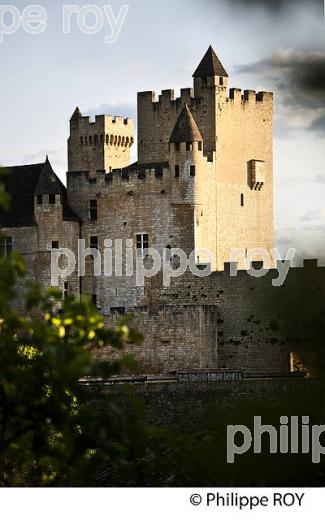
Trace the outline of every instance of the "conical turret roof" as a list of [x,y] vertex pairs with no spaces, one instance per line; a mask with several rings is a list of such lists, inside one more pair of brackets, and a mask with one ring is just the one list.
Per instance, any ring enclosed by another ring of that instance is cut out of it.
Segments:
[[70,120],[70,121],[74,121],[80,119],[78,118],[82,118],[82,114],[79,108],[80,107],[76,107],[76,108]]
[[194,79],[198,77],[205,78],[211,76],[219,76],[228,77],[228,75],[219,59],[211,45],[210,46],[193,75]]
[[170,140],[171,143],[202,141],[202,137],[195,121],[189,109],[187,104],[186,104],[179,116],[176,123],[171,135]]

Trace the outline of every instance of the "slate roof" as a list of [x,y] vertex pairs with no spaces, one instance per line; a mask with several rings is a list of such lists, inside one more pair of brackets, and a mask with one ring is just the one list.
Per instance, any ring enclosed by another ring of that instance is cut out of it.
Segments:
[[48,159],[43,163],[30,165],[7,167],[0,167],[0,181],[11,198],[10,210],[7,212],[0,208],[0,224],[4,227],[27,227],[36,226],[36,222],[34,214],[34,197],[40,194],[60,194],[63,207],[63,220],[68,221],[80,221],[79,217],[75,214],[68,204],[67,197],[66,188],[54,172]]
[[79,108],[80,107],[76,107],[76,108],[72,116],[71,117],[70,121],[74,121],[80,119],[78,118],[82,118],[82,114]]
[[186,104],[179,116],[176,123],[171,135],[170,139],[170,143],[191,142],[198,141],[202,141],[202,137],[195,121],[189,109],[187,104]]
[[205,78],[211,76],[219,76],[228,77],[228,75],[219,59],[211,45],[210,46],[193,75],[194,79],[198,77]]

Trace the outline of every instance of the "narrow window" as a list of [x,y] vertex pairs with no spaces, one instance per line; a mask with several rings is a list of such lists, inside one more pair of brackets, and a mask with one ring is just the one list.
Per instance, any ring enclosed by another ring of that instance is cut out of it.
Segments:
[[98,250],[98,237],[96,236],[90,236],[90,247],[91,249],[95,249]]
[[175,143],[175,151],[180,151],[180,143]]
[[97,296],[96,294],[92,294],[91,299],[93,305],[97,307]]
[[145,256],[146,252],[147,249],[148,251],[149,245],[149,235],[147,234],[137,234],[136,237],[136,246],[137,252],[139,256]]
[[89,145],[92,145],[92,136],[89,136]]
[[52,241],[51,247],[53,248],[51,249],[59,249],[59,241]]
[[94,138],[94,143],[95,145],[98,144],[98,135],[95,135]]
[[198,144],[198,150],[201,151],[202,151],[202,141],[199,141]]
[[55,194],[50,194],[49,197],[49,204],[54,205],[56,201],[56,199]]
[[224,79],[225,78],[221,77],[219,79],[219,85],[222,86],[224,85]]
[[97,221],[97,201],[96,199],[94,200],[90,200],[89,207],[89,217],[90,221]]
[[11,255],[13,247],[12,241],[12,237],[5,236],[3,237],[4,236],[0,237],[0,256],[8,258]]
[[175,177],[178,178],[179,178],[180,174],[180,169],[179,165],[175,165]]
[[244,194],[241,194],[241,207],[244,207]]
[[195,177],[196,172],[195,165],[191,165],[190,168],[190,176]]
[[42,205],[43,199],[42,195],[38,195],[37,198],[37,203],[38,205]]
[[69,284],[70,283],[66,282],[64,284],[64,299],[66,300],[68,298],[69,292]]
[[189,151],[192,149],[192,145],[191,142],[187,142],[186,145],[186,150]]
[[84,143],[84,139],[82,135],[80,138],[80,144],[83,145]]
[[111,307],[110,310],[110,314],[113,315],[124,315],[125,313],[125,307]]

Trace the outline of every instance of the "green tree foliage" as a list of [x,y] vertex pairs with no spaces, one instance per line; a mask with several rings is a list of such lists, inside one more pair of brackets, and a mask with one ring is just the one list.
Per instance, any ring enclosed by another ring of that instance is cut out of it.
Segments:
[[[325,396],[323,380],[305,381],[300,390],[289,382],[285,384],[283,394],[279,390],[273,395],[272,382],[264,381],[265,393],[256,396],[253,390],[255,382],[242,384],[242,396],[230,382],[223,397],[213,385],[206,397],[211,406],[202,406],[201,390],[189,406],[166,393],[159,398],[167,400],[163,410],[151,410],[151,421],[172,428],[174,432],[146,426],[144,407],[133,395],[131,389],[113,391],[100,384],[90,389],[80,383],[80,377],[105,378],[119,373],[122,366],[133,362],[125,357],[119,362],[97,361],[89,347],[122,349],[126,339],[138,345],[142,338],[128,327],[128,321],[124,320],[114,329],[105,327],[102,317],[88,300],[70,298],[63,302],[59,293],[53,290],[45,292],[36,285],[26,284],[26,307],[24,313],[18,313],[13,305],[17,284],[24,283],[25,267],[22,258],[14,253],[10,258],[0,258],[0,486],[84,486],[91,485],[144,486],[307,485],[324,485],[324,462],[318,465],[312,464],[310,455],[269,455],[267,445],[264,454],[256,455],[250,452],[237,458],[233,465],[226,464],[226,430],[228,424],[243,424],[251,427],[255,415],[262,416],[264,424],[279,425],[279,417],[285,415],[310,416],[313,424],[324,424]],[[310,317],[307,311],[317,301],[313,291],[309,298],[308,287],[294,301],[305,301],[303,328],[307,330],[306,319],[315,332],[313,343],[321,354],[318,363],[320,375],[324,374],[324,319]],[[297,338],[304,338],[294,313],[287,318],[288,336],[292,329],[297,329]],[[270,304],[271,328],[275,335],[278,329],[276,321],[280,306]],[[0,204],[8,206],[9,199],[0,188]],[[283,312],[292,304],[283,297]],[[309,291],[320,285],[316,279]]]
[[[104,466],[115,474],[136,472],[136,457],[144,453],[147,433],[141,419],[141,410],[138,404],[129,405],[130,412],[106,397],[101,407],[95,406],[89,397],[86,387],[80,384],[80,377],[106,377],[118,373],[122,365],[131,361],[125,357],[118,362],[102,362],[95,359],[89,347],[122,349],[125,340],[137,344],[141,342],[141,336],[128,327],[127,320],[121,321],[117,328],[105,328],[102,316],[86,298],[80,300],[72,297],[62,302],[61,293],[56,290],[43,291],[39,286],[24,283],[25,267],[22,257],[14,253],[8,258],[0,257],[0,485],[35,485],[86,485],[91,483],[96,469]],[[17,313],[13,304],[18,280],[26,286],[26,311],[22,314]],[[0,189],[0,205],[8,207],[8,196]]]

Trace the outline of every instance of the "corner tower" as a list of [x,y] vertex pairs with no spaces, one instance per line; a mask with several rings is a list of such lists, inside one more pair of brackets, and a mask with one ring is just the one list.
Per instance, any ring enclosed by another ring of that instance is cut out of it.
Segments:
[[177,119],[183,108],[187,104],[196,121],[204,143],[204,152],[211,161],[216,148],[217,136],[216,132],[217,112],[226,98],[228,75],[212,47],[210,46],[193,75],[194,88],[181,88],[180,97],[175,99],[174,90],[163,90],[157,101],[154,92],[150,91],[138,93],[138,152],[139,162],[143,164],[168,160],[168,141]]
[[[179,116],[170,138],[169,145],[169,162],[171,173],[174,178],[174,185],[172,197],[172,204],[179,207],[181,218],[176,218],[174,223],[181,238],[180,247],[185,248],[190,255],[195,249],[195,260],[196,264],[209,263],[212,269],[216,269],[216,188],[215,165],[214,161],[209,161],[203,152],[203,139],[195,120],[187,104],[186,104]],[[206,250],[210,251],[210,255],[206,256]],[[188,218],[183,218],[186,212]]]
[[68,172],[78,172],[87,171],[91,176],[96,174],[97,171],[103,171],[108,172],[115,168],[122,168],[130,164],[130,149],[134,142],[134,123],[132,119],[126,119],[122,117],[105,115],[96,116],[94,121],[91,121],[89,117],[84,117],[77,106],[70,120],[70,135],[68,141]]

